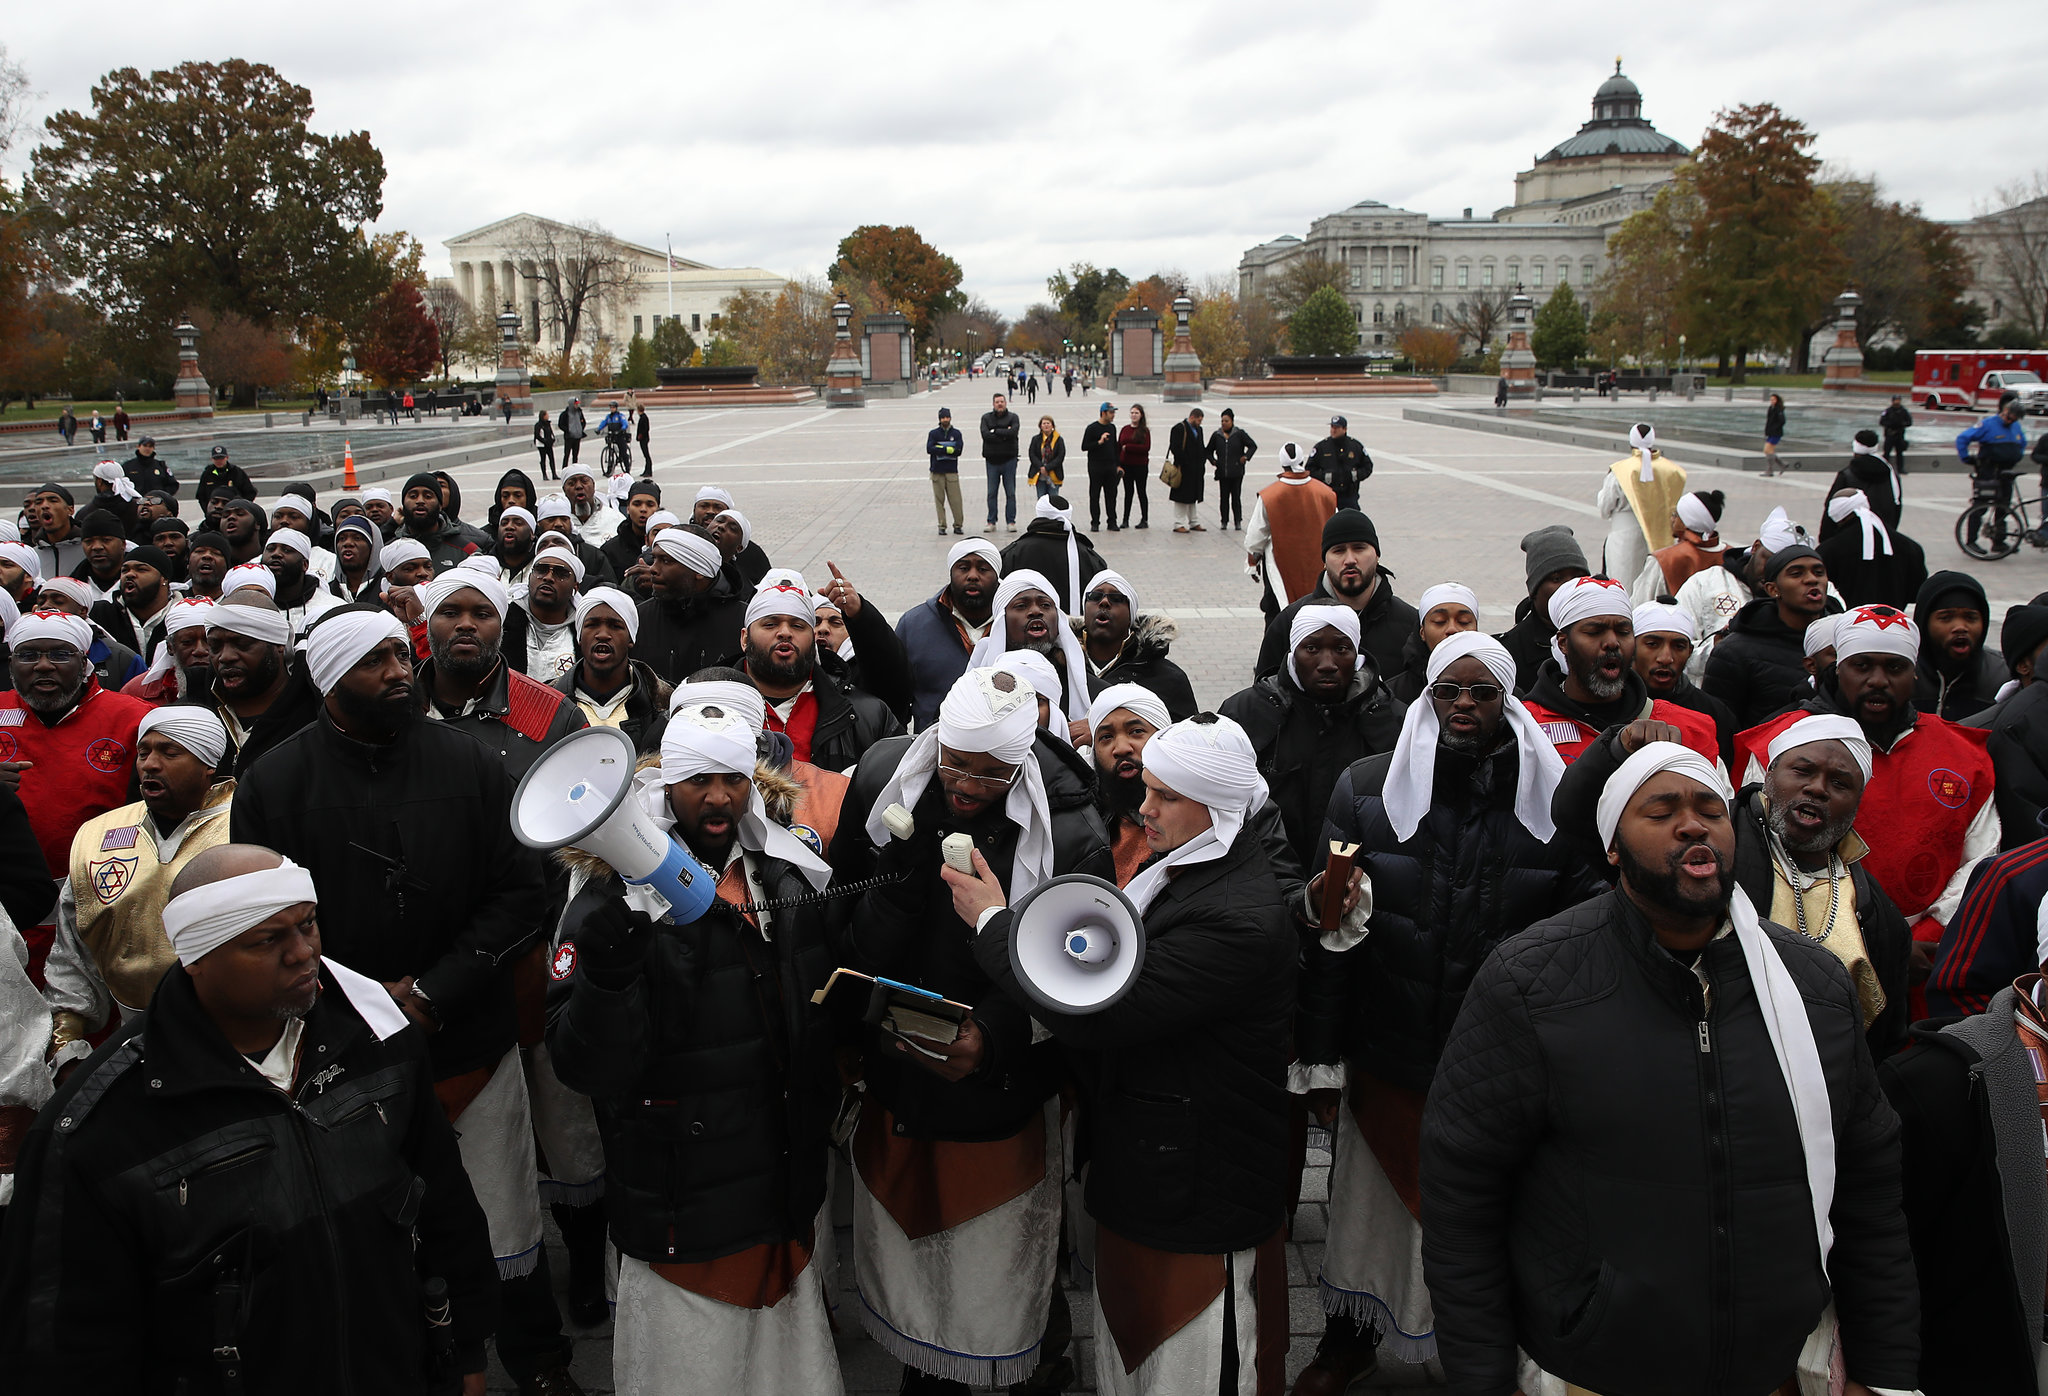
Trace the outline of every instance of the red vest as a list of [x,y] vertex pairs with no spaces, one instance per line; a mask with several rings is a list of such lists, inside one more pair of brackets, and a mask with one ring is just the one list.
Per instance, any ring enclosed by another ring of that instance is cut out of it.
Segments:
[[[1720,750],[1717,727],[1709,716],[1666,700],[1652,700],[1644,717],[1669,724],[1679,729],[1685,746],[1702,755],[1710,762],[1718,762]],[[1525,705],[1554,745],[1566,764],[1572,763],[1602,730],[1550,710],[1533,701],[1525,700]]]
[[771,705],[766,708],[766,730],[784,732],[790,738],[797,761],[809,762],[818,709],[814,691],[806,688],[796,699],[786,724],[780,717],[775,707]]

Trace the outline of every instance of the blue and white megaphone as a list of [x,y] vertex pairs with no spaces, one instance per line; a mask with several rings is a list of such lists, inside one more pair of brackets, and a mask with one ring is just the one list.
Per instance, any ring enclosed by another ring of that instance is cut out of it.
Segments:
[[711,907],[717,878],[700,864],[679,841],[654,825],[632,795],[638,754],[631,738],[618,728],[594,726],[564,737],[532,766],[519,783],[511,804],[511,830],[524,845],[546,851],[571,846],[606,861],[626,882],[648,887],[669,903],[668,919],[679,925],[695,921]]
[[1100,1012],[1116,1004],[1133,986],[1144,963],[1145,933],[1141,917],[1126,894],[1109,881],[1083,874],[1067,874],[1040,883],[1014,904],[1010,946],[1011,969],[1019,985],[1036,1005],[1058,1014],[1082,1015]]

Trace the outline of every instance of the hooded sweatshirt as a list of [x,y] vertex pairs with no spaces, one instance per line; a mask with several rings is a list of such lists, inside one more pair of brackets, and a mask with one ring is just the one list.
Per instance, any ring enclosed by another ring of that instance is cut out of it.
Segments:
[[1923,633],[1913,705],[1921,711],[1957,721],[1990,707],[2010,673],[2002,657],[1981,640],[1974,653],[1956,666],[1945,651],[1937,652],[1927,630],[1929,617],[1940,608],[1945,597],[1961,592],[1984,618],[1987,627],[1992,614],[1985,591],[1974,578],[1963,572],[1944,570],[1932,574],[1919,589],[1913,605],[1913,620]]

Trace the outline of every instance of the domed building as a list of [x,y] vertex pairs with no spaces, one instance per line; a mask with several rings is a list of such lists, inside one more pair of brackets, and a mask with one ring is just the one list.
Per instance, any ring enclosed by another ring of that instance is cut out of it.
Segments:
[[1642,117],[1643,96],[1616,61],[1616,71],[1601,83],[1593,98],[1591,119],[1516,176],[1516,202],[1487,216],[1436,217],[1368,199],[1314,221],[1305,238],[1287,234],[1245,252],[1239,263],[1241,295],[1258,294],[1295,260],[1320,256],[1342,267],[1340,284],[1358,319],[1361,352],[1390,354],[1401,330],[1411,323],[1469,327],[1474,302],[1503,306],[1510,288],[1521,285],[1540,303],[1563,281],[1584,289],[1604,270],[1606,236],[1624,219],[1647,206],[1691,153]]

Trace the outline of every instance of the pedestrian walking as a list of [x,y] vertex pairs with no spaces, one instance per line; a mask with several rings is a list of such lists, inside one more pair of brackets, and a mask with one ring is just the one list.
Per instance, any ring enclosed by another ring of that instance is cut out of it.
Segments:
[[95,444],[104,444],[106,440],[106,422],[96,408],[91,415],[89,423],[89,432],[90,440]]
[[636,424],[635,437],[643,458],[643,478],[652,478],[651,446],[651,426],[647,411],[636,406]]
[[1906,433],[1913,423],[1912,415],[1904,405],[1901,395],[1894,394],[1886,410],[1881,414],[1878,423],[1883,432],[1882,457],[1898,471],[1903,471],[1905,463]]
[[67,404],[61,411],[57,424],[57,430],[67,447],[73,445],[78,427],[77,419],[71,407]]
[[579,398],[572,398],[571,403],[563,409],[558,418],[559,433],[562,440],[562,462],[565,466],[577,464],[581,441],[587,433],[588,428]]
[[1219,527],[1226,530],[1233,527],[1243,530],[1242,487],[1248,464],[1257,451],[1257,444],[1248,433],[1236,428],[1233,410],[1227,407],[1222,411],[1218,430],[1208,439],[1207,458],[1213,465],[1215,478],[1219,485]]
[[1769,399],[1764,430],[1765,440],[1765,467],[1762,473],[1767,478],[1779,473],[1777,448],[1785,431],[1786,413],[1782,397],[1774,392]]
[[549,414],[544,408],[537,411],[532,439],[538,454],[542,478],[547,479],[559,478],[556,468],[554,455],[555,433]]
[[1161,479],[1169,488],[1169,496],[1174,508],[1174,533],[1206,531],[1198,521],[1197,510],[1203,497],[1207,457],[1206,440],[1203,433],[1203,411],[1198,407],[1190,410],[1186,418],[1172,427]]
[[124,404],[118,400],[112,419],[117,442],[124,442],[128,440],[131,421]]
[[998,494],[1002,494],[1006,507],[1006,521],[1010,532],[1017,532],[1015,486],[1021,422],[1017,415],[1009,410],[1007,395],[999,393],[993,396],[993,409],[981,417],[980,429],[987,481],[987,529],[992,532],[997,524]]
[[514,405],[510,397],[501,399],[501,407],[506,425],[510,425],[514,412]]
[[[417,421],[416,400],[412,390],[408,389],[403,393],[402,404],[402,409],[409,420]],[[510,403],[507,399],[506,406],[506,412],[507,420],[510,421]]]
[[1508,399],[1508,381],[1504,374],[1497,381],[1494,403],[1497,408],[1501,408],[1505,406]]
[[946,512],[949,504],[952,516],[952,532],[957,535],[964,534],[963,504],[958,469],[960,456],[964,449],[964,439],[958,428],[952,425],[951,409],[942,407],[938,412],[938,424],[928,434],[926,445],[934,506],[940,535],[945,535],[947,528]]
[[1149,503],[1147,495],[1146,478],[1149,467],[1150,436],[1143,407],[1134,403],[1129,410],[1129,423],[1118,435],[1118,458],[1123,490],[1123,527],[1129,527],[1134,496],[1139,508],[1139,521],[1135,527],[1142,529],[1149,527]]
[[1028,482],[1034,486],[1039,497],[1063,494],[1066,445],[1056,428],[1053,417],[1047,415],[1039,418],[1038,429],[1030,444]]
[[1035,402],[1038,390],[1036,376],[1027,371],[1024,377],[1025,393],[1027,402]]
[[1072,397],[1075,385],[1075,375],[1070,366],[1063,374],[1063,383],[1066,397]]

